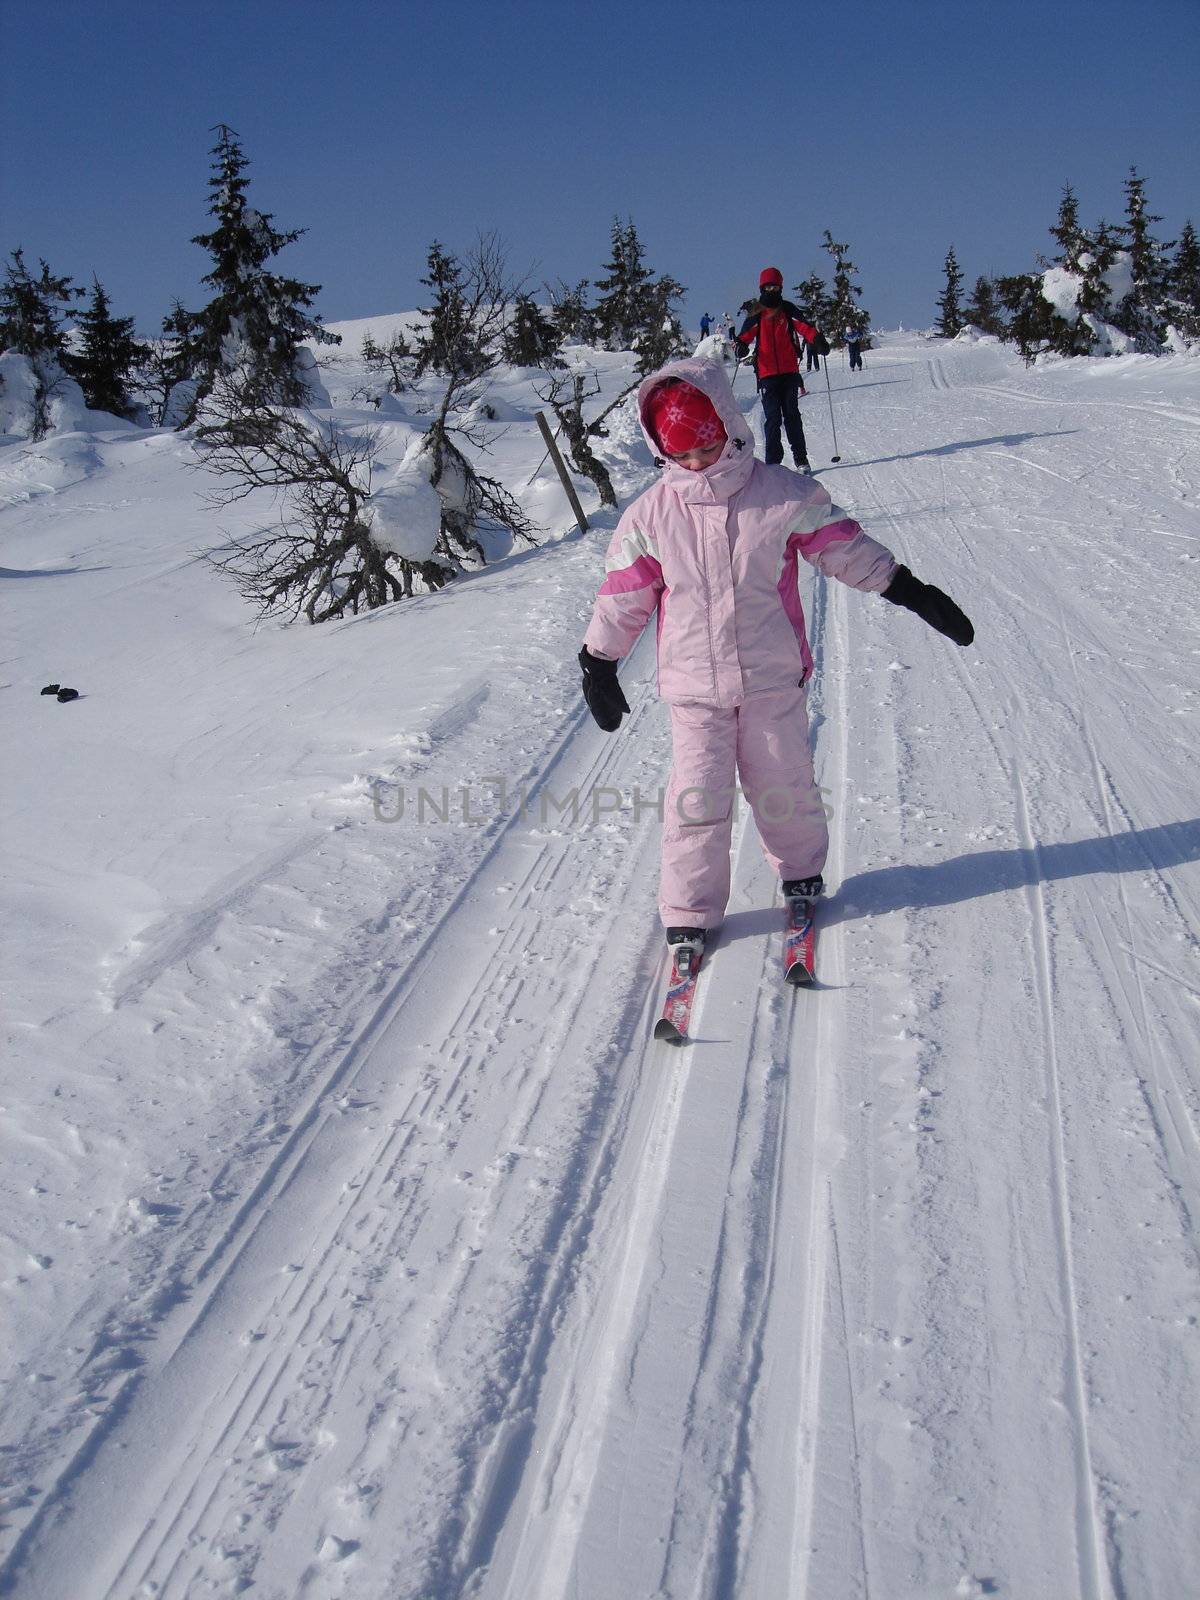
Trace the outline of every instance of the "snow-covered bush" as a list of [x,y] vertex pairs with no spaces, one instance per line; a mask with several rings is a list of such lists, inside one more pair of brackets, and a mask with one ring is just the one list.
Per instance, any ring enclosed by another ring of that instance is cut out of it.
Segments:
[[365,505],[364,518],[373,541],[380,549],[412,562],[426,561],[434,555],[440,534],[443,498],[430,482],[433,465],[424,435],[416,435],[411,441],[403,459],[388,481],[372,492]]
[[374,503],[374,471],[380,452],[380,434],[366,430],[348,431],[291,408],[264,405],[259,386],[219,372],[211,394],[203,403],[194,435],[200,462],[219,480],[209,499],[216,508],[227,508],[260,489],[272,492],[279,510],[276,524],[234,537],[207,557],[211,564],[233,580],[240,594],[257,606],[260,617],[304,618],[313,623],[376,608],[413,594],[417,585],[434,590],[454,576],[455,566],[435,554],[445,517],[444,505],[429,483],[434,471],[424,435],[409,446],[399,470]]
[[34,423],[38,408],[39,380],[31,358],[11,350],[0,353],[0,435],[27,440],[34,437]]
[[1122,354],[1135,347],[1134,340],[1113,322],[1114,310],[1132,293],[1133,284],[1130,253],[1124,250],[1099,256],[1085,250],[1079,254],[1079,271],[1074,272],[1063,266],[1053,266],[1041,275],[1041,295],[1071,332],[1068,338],[1059,340],[1058,354]]
[[11,350],[0,354],[0,435],[33,442],[52,432],[83,432],[132,426],[126,420],[106,413],[89,410],[80,385],[61,371],[57,364],[23,355]]

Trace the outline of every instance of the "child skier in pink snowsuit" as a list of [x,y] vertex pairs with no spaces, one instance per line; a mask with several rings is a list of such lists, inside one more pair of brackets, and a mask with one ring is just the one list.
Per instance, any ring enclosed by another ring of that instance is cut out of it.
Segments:
[[819,896],[828,845],[827,823],[813,772],[805,688],[813,668],[797,580],[797,562],[803,558],[825,575],[907,607],[962,646],[974,639],[971,623],[948,596],[919,580],[832,501],[818,480],[754,459],[752,436],[720,364],[693,358],[670,363],[641,384],[637,399],[643,432],[663,475],[622,514],[608,549],[607,570],[580,655],[586,701],[600,728],[613,732],[629,708],[617,679],[617,665],[658,612],[658,687],[670,707],[674,762],[665,801],[659,907],[669,942],[699,941],[722,921],[729,892],[735,772],[754,814],[768,860],[784,881],[785,895]]

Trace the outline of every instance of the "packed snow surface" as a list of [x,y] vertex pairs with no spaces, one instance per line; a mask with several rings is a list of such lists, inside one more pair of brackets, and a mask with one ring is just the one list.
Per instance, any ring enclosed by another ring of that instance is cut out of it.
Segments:
[[[738,823],[730,914],[701,984],[690,1047],[649,1043],[660,966],[654,802],[670,753],[649,635],[622,670],[633,715],[605,737],[582,709],[575,660],[613,518],[577,535],[535,429],[532,373],[502,377],[488,462],[552,536],[435,594],[320,628],[261,626],[201,555],[262,510],[212,511],[185,436],[115,427],[0,448],[0,530],[8,628],[3,806],[7,860],[0,1299],[4,1314],[0,1588],[22,1600],[317,1596],[375,1600],[631,1600],[635,1597],[1172,1600],[1194,1591],[1200,1544],[1196,1443],[1200,1340],[1200,828],[1197,787],[1200,369],[1184,357],[1057,362],[1028,371],[999,346],[888,336],[853,376],[831,364],[841,463],[835,470],[824,386],[804,402],[811,457],[836,500],[973,617],[976,646],[960,651],[907,612],[832,584],[812,588],[815,746],[834,836],[813,993],[781,985],[778,899],[749,824]],[[338,419],[378,427],[398,469],[420,424],[404,396],[363,397],[361,331],[320,365]],[[654,476],[631,419],[618,413],[604,447],[624,502]],[[420,543],[431,509],[418,472],[397,472],[384,521]],[[627,356],[597,357],[605,401],[631,378]]]

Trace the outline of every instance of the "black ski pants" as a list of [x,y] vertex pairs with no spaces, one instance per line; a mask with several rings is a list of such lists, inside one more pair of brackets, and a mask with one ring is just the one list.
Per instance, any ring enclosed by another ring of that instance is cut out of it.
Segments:
[[796,465],[807,462],[807,449],[798,403],[801,380],[798,372],[764,377],[759,380],[758,388],[763,408],[766,451],[765,456],[767,464],[779,464],[784,459],[780,425],[784,429]]

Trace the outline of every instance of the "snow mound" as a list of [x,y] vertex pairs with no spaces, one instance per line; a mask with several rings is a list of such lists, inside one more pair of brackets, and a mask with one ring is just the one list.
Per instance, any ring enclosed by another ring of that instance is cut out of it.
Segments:
[[[0,438],[31,440],[34,435],[38,393],[41,386],[38,371],[31,357],[7,350],[0,357]],[[45,405],[50,433],[66,433],[125,430],[135,426],[125,419],[89,409],[79,385],[54,365],[47,372],[46,385],[49,391]]]
[[305,403],[312,408],[329,409],[332,403],[328,392],[324,385],[316,358],[311,349],[302,344],[295,350],[294,367],[295,376],[304,386],[306,397]]
[[32,423],[37,387],[37,381],[32,362],[27,358],[9,350],[0,356],[0,436],[10,436],[14,438],[29,438],[32,432]]
[[[528,422],[531,414],[528,408],[517,405],[493,392],[480,399],[469,413],[470,421],[517,422]],[[536,378],[542,377],[540,369],[527,369]]]
[[370,497],[364,513],[373,541],[379,548],[411,561],[427,560],[433,553],[440,530],[442,499],[430,481],[432,462],[425,448],[425,436],[417,434],[413,437],[401,462],[388,482]]
[[13,505],[64,489],[87,478],[103,464],[90,434],[76,432],[64,435],[49,435],[35,444],[0,453],[0,505]]
[[728,361],[730,354],[730,348],[729,341],[719,334],[714,333],[700,340],[694,348],[693,356],[716,361]]

